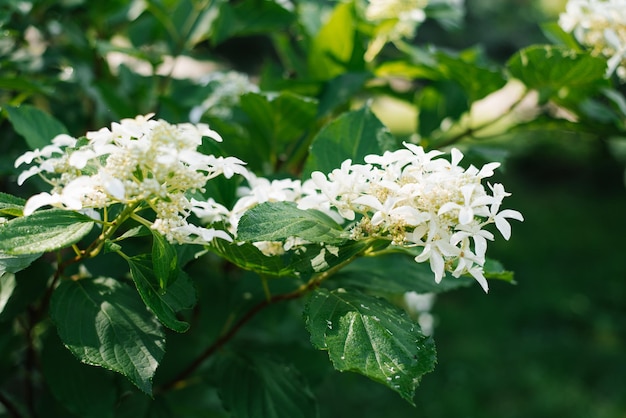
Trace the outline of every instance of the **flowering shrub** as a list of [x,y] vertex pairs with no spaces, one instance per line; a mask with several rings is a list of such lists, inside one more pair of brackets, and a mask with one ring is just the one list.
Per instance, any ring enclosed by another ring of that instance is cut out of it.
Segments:
[[[421,379],[436,367],[434,318],[429,312],[437,294],[478,283],[486,294],[494,280],[512,282],[513,274],[489,256],[488,243],[499,235],[508,241],[523,215],[507,202],[506,175],[495,172],[518,147],[518,135],[557,128],[591,135],[597,132],[622,144],[626,106],[613,73],[621,77],[623,54],[617,1],[570,2],[558,25],[546,29],[563,44],[530,46],[517,52],[502,66],[475,49],[455,52],[419,44],[418,27],[430,19],[448,29],[462,24],[462,1],[366,1],[326,2],[270,0],[97,3],[76,10],[68,1],[48,12],[46,2],[33,0],[1,5],[0,25],[9,28],[1,70],[3,133],[11,145],[5,191],[0,194],[0,325],[12,343],[0,346],[5,358],[19,358],[25,369],[2,382],[0,404],[13,417],[47,416],[49,404],[54,416],[108,417],[113,416],[221,416],[314,417],[319,415],[312,387],[328,369],[358,373],[385,386],[411,404]],[[262,39],[245,54],[232,45]],[[403,112],[399,129],[390,102]],[[327,353],[321,364],[317,350]],[[246,62],[258,53],[260,62]]]

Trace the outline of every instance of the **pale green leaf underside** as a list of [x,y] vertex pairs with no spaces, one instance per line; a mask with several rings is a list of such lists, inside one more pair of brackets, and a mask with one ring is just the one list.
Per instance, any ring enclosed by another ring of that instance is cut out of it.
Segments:
[[130,287],[111,278],[99,278],[94,280],[65,281],[54,291],[50,311],[62,341],[78,359],[87,364],[100,366],[120,373],[126,377],[145,393],[152,393],[152,378],[165,352],[165,337],[160,324],[152,313],[148,311],[135,291]]
[[341,290],[331,291],[320,289],[313,293],[305,309],[306,324],[311,336],[311,342],[318,349],[327,350],[334,367],[338,370],[357,372],[383,384],[400,394],[404,399],[411,403],[414,393],[422,375],[433,370],[436,356],[433,340],[424,336],[418,325],[411,321],[403,311],[384,300],[360,293],[352,293]]
[[77,242],[91,231],[94,224],[93,220],[85,216],[75,212],[58,209],[51,209],[36,212],[29,216],[16,218],[11,220],[0,227],[0,251],[12,255],[33,254],[51,251],[69,246]]

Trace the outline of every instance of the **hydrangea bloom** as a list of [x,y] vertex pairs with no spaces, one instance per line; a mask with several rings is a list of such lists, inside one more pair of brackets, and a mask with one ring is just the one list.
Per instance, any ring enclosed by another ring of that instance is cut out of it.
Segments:
[[[15,165],[34,164],[19,176],[17,184],[22,184],[29,176],[39,175],[52,186],[52,190],[32,196],[25,205],[24,216],[29,215],[42,206],[50,205],[75,210],[91,211],[117,204],[135,207],[137,211],[150,207],[157,215],[151,227],[163,235],[171,242],[177,243],[209,241],[216,237],[231,240],[227,232],[197,227],[188,223],[187,218],[195,207],[207,210],[207,202],[202,203],[188,197],[190,193],[202,192],[208,180],[222,174],[229,178],[235,174],[248,175],[242,161],[233,157],[218,157],[197,152],[197,148],[205,136],[221,143],[222,137],[205,124],[194,125],[187,123],[172,125],[162,120],[153,120],[151,114],[121,121],[98,131],[86,133],[86,137],[78,139],[65,135],[60,135],[53,139],[52,144],[41,149],[27,152],[16,160]],[[220,208],[215,205],[216,218],[220,216]]]
[[429,261],[437,283],[441,281],[446,270],[456,277],[465,274],[471,274],[487,292],[488,286],[483,271],[487,242],[495,237],[484,227],[493,223],[507,241],[511,233],[508,219],[523,220],[522,214],[514,210],[500,210],[503,199],[509,195],[501,184],[489,185],[487,190],[481,180],[492,176],[499,163],[488,163],[479,169],[473,166],[465,169],[458,165],[464,155],[457,149],[451,150],[451,161],[439,157],[444,153],[437,151],[426,152],[422,147],[405,143],[406,148],[380,155],[370,155],[365,158],[366,165],[353,164],[349,159],[328,175],[318,172],[312,173],[312,179],[321,194],[302,198],[298,207],[307,208],[330,204],[346,219],[355,222],[351,232],[352,238],[356,240],[374,237],[392,240],[393,245],[418,248],[419,252],[414,259],[418,262]]
[[590,48],[593,54],[605,56],[608,60],[607,75],[615,72],[622,80],[626,80],[626,0],[569,0],[566,7],[566,11],[560,15],[559,24],[564,31],[572,33],[581,44]]
[[247,75],[234,71],[226,72],[214,72],[209,74],[200,81],[202,85],[214,87],[212,91],[204,100],[200,105],[194,107],[190,113],[190,120],[194,122],[198,122],[205,113],[215,117],[222,118],[228,118],[232,116],[232,108],[239,103],[239,97],[244,94],[250,92],[259,92],[258,86],[252,83]]

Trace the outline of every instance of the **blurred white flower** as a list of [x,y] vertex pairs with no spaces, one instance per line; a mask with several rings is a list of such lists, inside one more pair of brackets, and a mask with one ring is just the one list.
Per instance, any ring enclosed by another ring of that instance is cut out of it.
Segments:
[[601,55],[607,58],[607,76],[616,73],[620,79],[626,80],[626,0],[569,0],[566,6],[566,11],[559,16],[559,24],[564,31],[572,33],[581,44],[591,49],[592,53],[596,55]]
[[192,108],[189,117],[192,122],[198,122],[204,114],[221,118],[229,118],[232,114],[232,110],[239,102],[239,98],[244,94],[250,92],[259,92],[258,86],[252,83],[247,75],[239,72],[231,71],[223,72],[215,71],[200,80],[200,85],[212,87],[212,91],[204,100],[201,104]]

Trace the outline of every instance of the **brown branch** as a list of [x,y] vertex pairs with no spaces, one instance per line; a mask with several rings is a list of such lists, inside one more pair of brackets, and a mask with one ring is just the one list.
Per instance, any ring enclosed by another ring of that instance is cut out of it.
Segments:
[[249,310],[227,331],[223,334],[208,347],[189,365],[183,370],[173,379],[154,392],[162,392],[174,388],[185,380],[213,354],[231,339],[234,337],[237,332],[259,312],[269,306],[278,302],[297,299],[301,297],[318,286],[323,281],[330,275],[323,274],[315,277],[292,292],[276,295],[268,299],[264,299]]

